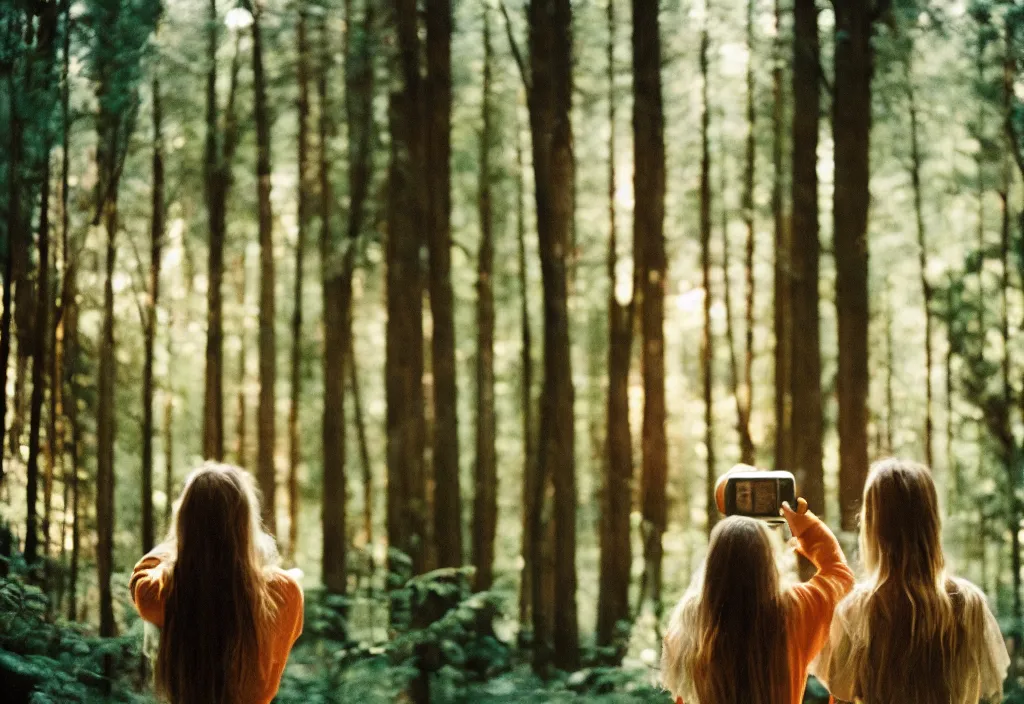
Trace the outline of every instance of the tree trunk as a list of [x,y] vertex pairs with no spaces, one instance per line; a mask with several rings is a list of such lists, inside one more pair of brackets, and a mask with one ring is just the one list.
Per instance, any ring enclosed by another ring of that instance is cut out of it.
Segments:
[[704,293],[703,310],[703,329],[701,341],[701,370],[703,389],[706,458],[705,491],[707,520],[706,529],[709,535],[718,520],[718,512],[714,495],[717,476],[714,442],[713,377],[713,364],[714,356],[711,317],[712,300],[711,291],[711,259],[710,255],[711,221],[710,164],[709,134],[710,110],[708,99],[708,61],[709,37],[706,27],[701,32],[700,63],[702,82],[700,208],[700,240],[702,283]]
[[792,245],[789,252],[791,286],[788,292],[791,315],[787,328],[790,333],[790,395],[792,403],[789,428],[792,428],[792,468],[801,494],[819,515],[825,511],[822,458],[822,419],[819,313],[819,264],[817,152],[820,105],[820,48],[817,24],[817,11],[814,0],[795,0],[794,15],[792,173]]
[[[345,34],[345,94],[349,144],[348,174],[349,202],[347,231],[348,247],[352,250],[351,259],[346,259],[344,272],[349,282],[344,285],[350,289],[354,265],[354,252],[356,244],[363,231],[367,199],[372,179],[374,122],[373,105],[375,91],[373,58],[374,54],[375,2],[364,2],[362,26],[359,43],[353,45],[351,32]],[[353,316],[350,312],[346,319],[347,359],[363,479],[364,527],[372,571],[373,567],[373,478],[361,397],[353,331]],[[354,26],[351,9],[351,0],[346,0],[346,26]]]
[[[529,99],[534,163],[538,234],[544,295],[544,380],[540,423],[546,432],[540,437],[538,481],[533,512],[534,557],[543,553],[541,541],[546,532],[542,522],[542,513],[551,516],[554,538],[552,554],[554,588],[552,641],[546,640],[547,606],[542,603],[542,561],[535,559],[533,611],[535,647],[533,664],[538,671],[546,671],[549,647],[553,647],[553,665],[571,672],[579,666],[579,643],[576,602],[575,533],[576,509],[574,448],[574,393],[571,369],[567,289],[573,213],[574,162],[571,119],[572,87],[571,10],[569,0],[530,0],[528,12],[529,17],[531,78]],[[545,507],[542,499],[549,482],[553,483],[553,506]]]
[[914,193],[915,221],[917,229],[921,283],[925,321],[925,331],[926,405],[924,438],[926,463],[934,472],[933,439],[933,396],[932,373],[933,358],[932,349],[932,317],[931,310],[932,288],[929,282],[927,268],[928,254],[923,216],[923,200],[921,178],[920,174],[922,161],[920,153],[918,115],[910,63],[908,58],[907,73],[907,91],[910,117],[911,143],[911,176]]
[[[953,345],[951,325],[953,320],[946,320],[947,339],[945,359],[946,443],[946,466],[948,474],[948,505],[951,511],[956,509],[961,487],[960,466],[954,454],[953,395],[954,391],[953,380]],[[947,306],[951,313],[953,309],[954,294],[952,286],[947,286]]]
[[67,402],[66,409],[69,437],[69,470],[71,501],[71,551],[68,578],[68,620],[77,621],[78,611],[77,592],[81,538],[80,490],[79,461],[81,446],[81,429],[78,419],[79,388],[76,371],[79,354],[78,337],[78,325],[79,305],[76,299],[77,293],[76,275],[77,266],[69,256],[68,240],[64,238],[64,258],[68,264],[63,284],[62,300],[66,300],[64,312],[64,379]]
[[840,455],[839,483],[841,526],[846,531],[857,530],[861,498],[868,469],[867,411],[869,322],[868,265],[869,154],[871,118],[871,83],[873,67],[871,8],[867,2],[840,0],[836,5],[835,49],[836,81],[833,104],[833,138],[835,146],[834,239],[836,266],[836,301],[839,337],[837,390]]
[[204,392],[203,454],[206,459],[223,460],[223,346],[222,285],[224,248],[226,229],[226,200],[227,184],[223,181],[227,175],[221,161],[222,155],[218,124],[217,76],[218,18],[216,0],[209,0],[206,103],[206,134],[204,168],[205,190],[209,229],[208,302],[205,387]]
[[662,104],[660,31],[657,4],[633,0],[634,23],[632,41],[634,88],[633,118],[635,174],[634,248],[636,261],[640,262],[635,292],[639,297],[642,338],[641,362],[645,398],[642,431],[643,474],[642,479],[642,501],[644,556],[644,583],[648,592],[640,596],[650,600],[659,616],[661,608],[662,537],[667,525],[667,456],[663,321],[667,266],[664,241],[665,183],[664,117]]
[[255,0],[252,27],[252,41],[255,121],[256,125],[260,260],[259,363],[258,447],[257,476],[263,500],[262,508],[264,525],[271,534],[276,534],[276,482],[275,459],[276,430],[275,415],[276,353],[273,229],[273,216],[271,202],[271,152],[270,123],[267,105],[261,27],[262,6],[260,0]]
[[[1013,447],[1005,453],[1004,462],[1007,475],[1009,504],[1008,527],[1011,539],[1010,550],[1013,596],[1013,615],[1015,622],[1020,623],[1024,613],[1022,604],[1021,547],[1020,537],[1021,517],[1021,502],[1017,493],[1021,483],[1021,471],[1017,464],[1017,449],[1010,420],[1013,407],[1013,382],[1011,378],[1012,361],[1010,352],[1009,313],[1010,270],[1010,230],[1011,214],[1009,202],[1009,194],[1012,183],[1010,157],[1004,154],[1004,172],[1003,183],[1000,193],[1002,212],[1000,251],[1002,280],[1001,285],[1001,332],[1003,344],[1002,360],[1004,417],[1006,425],[1003,436],[1011,439]],[[1012,45],[1012,36],[1008,30],[1005,38],[1007,57],[1004,61],[1003,84],[1004,114],[1008,129],[1012,129],[1013,109],[1012,105],[1015,82],[1015,66],[1009,55]],[[1016,148],[1008,131],[1007,150]]]
[[792,406],[792,236],[784,211],[783,193],[784,185],[784,102],[783,67],[785,63],[784,43],[779,29],[782,17],[780,0],[774,1],[776,36],[774,46],[772,139],[773,171],[771,202],[774,225],[774,287],[773,324],[775,343],[774,367],[775,399],[775,466],[780,469],[793,469]]
[[885,388],[886,419],[885,430],[885,453],[892,456],[895,452],[894,440],[895,418],[895,408],[893,391],[895,370],[894,365],[893,316],[891,301],[887,305],[885,311],[885,333],[886,365]]
[[[169,534],[172,528],[172,498],[175,494],[174,463],[174,437],[173,433],[174,413],[174,391],[172,377],[165,379],[163,418],[163,447],[165,463],[164,469],[165,491],[164,529]],[[172,313],[167,332],[167,351],[169,358],[172,354],[174,339],[174,317]]]
[[240,313],[238,324],[239,350],[238,361],[238,383],[236,407],[237,414],[236,429],[235,460],[239,467],[247,467],[248,458],[247,451],[247,354],[248,344],[246,332],[246,328],[248,317],[245,310],[246,304],[246,296],[247,266],[245,248],[241,247],[236,266],[239,275],[238,296],[237,300]]
[[426,146],[426,164],[430,165],[428,184],[428,208],[429,292],[433,325],[431,360],[433,376],[434,410],[432,459],[435,479],[434,528],[438,567],[460,566],[463,560],[455,358],[455,338],[450,254],[451,250],[450,216],[451,212],[450,144],[452,99],[451,68],[452,0],[426,0],[426,44],[427,78],[424,86]]
[[362,472],[363,494],[363,529],[365,534],[368,553],[370,557],[372,570],[374,534],[373,523],[373,506],[374,494],[373,477],[361,396],[359,376],[354,348],[353,336],[349,335],[349,348],[346,361],[348,367],[350,388],[352,392],[354,418],[356,426]]
[[116,234],[118,226],[116,187],[109,187],[111,192],[102,206],[107,236],[103,318],[99,352],[99,382],[98,386],[96,517],[97,543],[96,554],[100,600],[100,637],[110,637],[116,634],[110,579],[113,571],[113,536],[115,523],[114,506],[115,395],[116,383],[116,366],[114,330],[114,306],[113,283],[116,255]]
[[727,179],[725,134],[721,135],[719,173],[720,184],[719,191],[721,214],[723,291],[726,325],[726,344],[729,360],[729,382],[736,406],[737,416],[737,432],[740,439],[741,451],[741,461],[747,464],[753,463],[742,457],[744,451],[744,404],[741,388],[742,380],[736,351],[735,330],[732,299],[731,268],[731,251],[729,233],[729,221],[726,195],[728,188]]
[[[346,323],[350,305],[346,279],[339,265],[331,223],[332,192],[330,177],[329,141],[333,131],[328,92],[328,75],[330,67],[329,43],[325,20],[322,25],[321,50],[317,80],[319,104],[319,128],[320,246],[325,344],[324,351],[324,406],[322,424],[324,461],[322,518],[323,540],[323,582],[329,593],[344,594],[347,589],[347,550],[346,451],[344,385],[345,352],[347,348]],[[348,259],[351,250],[347,247],[343,258]]]
[[615,52],[616,24],[614,0],[608,0],[607,9],[608,33],[608,120],[609,124],[608,199],[609,235],[607,270],[609,284],[607,425],[604,466],[605,470],[601,501],[599,594],[597,612],[597,642],[600,647],[619,642],[617,629],[620,623],[629,621],[629,592],[632,557],[630,518],[633,493],[633,463],[628,393],[633,325],[633,296],[624,304],[620,304],[616,292],[617,287],[616,166],[616,129]]
[[420,110],[422,95],[419,61],[420,49],[414,0],[392,0],[392,19],[397,33],[397,50],[394,60],[395,85],[390,96],[389,117],[392,142],[389,184],[387,259],[387,308],[386,375],[388,468],[387,525],[390,545],[410,556],[413,572],[420,572],[425,562],[426,509],[423,459],[425,435],[423,373],[422,291],[420,259],[420,229],[428,216],[428,205],[424,187],[424,146]]
[[530,322],[528,294],[528,276],[526,252],[526,223],[525,178],[521,132],[517,118],[516,123],[516,162],[517,166],[516,191],[518,270],[520,301],[521,363],[521,404],[523,448],[523,484],[522,505],[523,531],[522,546],[523,568],[521,572],[519,610],[521,629],[532,623],[533,574],[535,570],[533,552],[533,501],[536,494],[538,464],[536,460],[534,432],[532,333]]
[[750,430],[750,420],[753,404],[753,379],[752,372],[754,356],[754,314],[755,292],[754,262],[755,252],[755,219],[754,188],[756,173],[756,133],[755,82],[753,65],[754,41],[755,0],[748,0],[746,30],[748,55],[746,80],[747,96],[746,110],[747,124],[746,147],[746,162],[743,197],[743,210],[747,233],[745,252],[745,325],[743,379],[740,385],[739,430],[742,462],[751,465],[755,464],[755,449]]
[[481,237],[478,256],[477,305],[477,324],[478,334],[476,367],[477,417],[472,559],[476,572],[474,588],[483,592],[492,586],[498,509],[495,436],[496,428],[494,393],[494,334],[495,316],[492,272],[494,254],[491,188],[491,156],[493,139],[491,121],[491,66],[492,58],[489,11],[483,7],[483,37],[484,49],[482,115],[478,196]]
[[153,491],[153,445],[154,423],[153,400],[154,393],[153,370],[162,250],[165,229],[164,178],[161,101],[159,77],[154,77],[152,85],[153,105],[153,137],[152,176],[153,180],[150,264],[146,321],[143,382],[142,494],[143,552],[147,552],[155,545],[155,522],[152,497]]
[[[37,529],[37,492],[39,468],[40,434],[46,382],[45,376],[50,307],[49,260],[50,220],[49,214],[50,182],[51,171],[50,167],[49,142],[48,137],[44,154],[38,248],[39,269],[36,282],[37,286],[36,310],[32,334],[32,381],[27,472],[27,499],[26,532],[24,557],[27,564],[34,564],[38,556],[39,533]],[[52,474],[48,472],[44,478],[44,496],[46,500],[42,530],[42,538],[45,552],[49,543],[49,504],[52,493]]]
[[300,6],[297,30],[298,48],[297,76],[299,93],[298,102],[298,130],[297,159],[299,176],[297,197],[298,205],[297,239],[295,252],[294,307],[291,323],[292,343],[291,349],[290,406],[288,421],[289,453],[288,491],[289,527],[287,555],[294,561],[297,550],[299,506],[298,474],[301,457],[299,434],[299,405],[301,400],[303,275],[306,233],[311,214],[310,210],[313,179],[310,173],[311,165],[308,154],[309,130],[309,51],[307,39],[307,10]]
[[[6,391],[12,337],[13,281],[16,276],[22,277],[19,251],[24,245],[25,234],[21,226],[20,205],[20,174],[21,148],[20,123],[16,110],[11,110],[8,150],[8,182],[6,230],[6,250],[4,254],[3,311],[0,326],[3,335],[0,341],[0,362],[2,366],[0,379]],[[5,390],[5,401],[0,406],[0,480],[4,475],[5,455],[3,441],[6,433],[7,397]],[[15,95],[14,70],[7,75],[7,88],[10,95]],[[16,444],[13,427],[10,438],[12,455],[16,453]]]

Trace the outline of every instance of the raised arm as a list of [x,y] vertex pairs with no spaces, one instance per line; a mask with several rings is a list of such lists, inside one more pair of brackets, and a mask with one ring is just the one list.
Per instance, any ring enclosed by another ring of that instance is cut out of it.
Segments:
[[801,648],[807,661],[815,657],[827,640],[834,610],[839,601],[851,591],[855,581],[838,541],[832,532],[817,516],[806,510],[806,502],[800,498],[797,511],[791,511],[787,504],[783,509],[783,514],[789,524],[797,544],[797,550],[815,566],[817,572],[809,581],[792,587],[789,591],[793,611],[791,622],[794,626],[793,636],[795,640],[790,646]]

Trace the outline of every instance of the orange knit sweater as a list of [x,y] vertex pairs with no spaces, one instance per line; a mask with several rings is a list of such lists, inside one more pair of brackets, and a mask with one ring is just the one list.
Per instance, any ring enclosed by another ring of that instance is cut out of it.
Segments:
[[[303,591],[294,577],[282,570],[274,568],[269,571],[269,589],[275,608],[271,623],[263,624],[260,633],[269,634],[266,642],[260,642],[260,688],[252,704],[269,704],[277,693],[290,650],[302,631],[303,623]],[[142,558],[135,567],[129,583],[129,587],[133,601],[142,618],[158,627],[163,628],[169,570],[160,555],[151,554]]]

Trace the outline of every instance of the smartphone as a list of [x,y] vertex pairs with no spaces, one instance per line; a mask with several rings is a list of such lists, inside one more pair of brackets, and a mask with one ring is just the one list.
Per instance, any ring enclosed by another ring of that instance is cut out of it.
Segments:
[[795,509],[796,503],[795,478],[789,471],[765,471],[735,472],[727,477],[724,489],[724,498],[725,514],[746,516],[770,522],[785,522],[780,513],[783,502],[788,502]]

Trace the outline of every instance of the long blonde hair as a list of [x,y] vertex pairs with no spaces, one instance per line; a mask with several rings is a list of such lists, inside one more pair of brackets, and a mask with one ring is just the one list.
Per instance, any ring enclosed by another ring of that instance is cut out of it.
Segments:
[[918,704],[947,704],[954,699],[957,683],[951,680],[963,671],[965,601],[974,595],[959,588],[955,581],[947,579],[941,540],[941,519],[936,489],[929,468],[917,463],[887,458],[872,465],[864,490],[859,543],[862,559],[868,574],[865,586],[862,622],[867,631],[863,636],[862,656],[854,663],[857,694],[866,702],[914,701]]
[[743,517],[729,517],[720,522],[712,532],[701,585],[680,603],[672,619],[666,639],[662,670],[664,685],[687,702],[694,698],[703,704],[737,704],[751,702],[762,704],[787,704],[791,701],[785,595],[781,588],[776,558],[767,527],[760,521]]
[[268,590],[265,568],[276,561],[276,548],[261,528],[258,496],[251,477],[243,470],[229,465],[206,463],[189,476],[175,510],[172,533],[167,540],[175,556],[170,571],[164,621],[155,668],[156,689],[174,704],[245,704],[251,700],[260,683],[259,657],[260,629],[274,608]]

